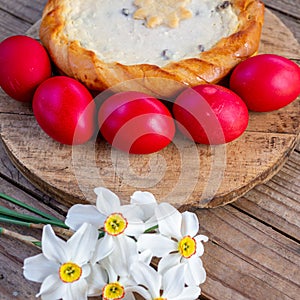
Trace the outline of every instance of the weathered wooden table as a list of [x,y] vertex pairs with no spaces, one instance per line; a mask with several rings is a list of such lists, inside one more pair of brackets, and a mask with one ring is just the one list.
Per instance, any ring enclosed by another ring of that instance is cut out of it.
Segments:
[[[300,149],[299,144],[290,155],[289,159],[277,174],[264,184],[258,185],[245,195],[236,201],[223,207],[211,209],[200,209],[196,210],[201,223],[201,233],[205,234],[211,239],[205,246],[203,261],[207,271],[207,280],[202,286],[202,294],[201,299],[255,299],[259,300],[272,299],[300,299]],[[39,249],[0,235],[0,299],[34,299],[39,289],[39,284],[35,284],[24,279],[22,273],[23,258],[39,253]],[[8,157],[0,141],[0,191],[12,196],[63,219],[68,207],[43,193],[41,188],[32,185],[16,168]],[[12,35],[25,33],[40,17],[46,0],[0,0],[0,40]],[[274,14],[289,28],[299,42],[300,38],[300,0],[265,0],[268,9]],[[13,226],[2,225],[9,229],[24,234],[29,234],[40,238],[40,231]],[[4,201],[0,200],[0,205],[4,205]]]

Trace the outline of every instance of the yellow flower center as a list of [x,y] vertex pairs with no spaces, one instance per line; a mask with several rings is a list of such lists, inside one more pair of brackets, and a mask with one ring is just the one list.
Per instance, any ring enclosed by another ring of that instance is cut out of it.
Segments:
[[155,298],[152,300],[168,300],[165,298],[160,297],[159,298]]
[[61,280],[66,283],[71,283],[76,281],[80,279],[82,273],[82,269],[77,264],[70,262],[68,262],[61,265],[59,271],[59,275]]
[[116,300],[124,298],[125,294],[125,291],[123,286],[117,282],[113,283],[111,283],[104,286],[103,291],[103,300]]
[[178,250],[183,257],[188,258],[189,258],[196,253],[196,243],[195,239],[194,239],[189,236],[185,236],[185,237],[181,239],[178,245]]
[[106,220],[104,225],[104,229],[107,233],[111,235],[116,236],[123,233],[127,227],[128,223],[126,219],[121,215],[123,214],[115,213],[113,214],[111,214]]

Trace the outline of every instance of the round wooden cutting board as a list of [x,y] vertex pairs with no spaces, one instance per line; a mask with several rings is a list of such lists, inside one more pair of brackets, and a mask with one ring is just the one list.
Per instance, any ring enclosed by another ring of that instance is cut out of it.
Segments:
[[[59,144],[52,140],[41,130],[36,122],[30,105],[17,102],[0,92],[1,138],[11,160],[26,177],[41,190],[60,201],[68,205],[81,202],[95,203],[94,188],[100,186],[108,187],[122,198],[126,203],[134,191],[139,190],[152,192],[158,201],[167,201],[178,207],[214,207],[234,201],[255,186],[270,178],[280,169],[299,140],[300,122],[300,98],[281,110],[267,113],[250,113],[250,121],[246,132],[238,139],[226,145],[214,146],[197,145],[185,139],[178,133],[173,143],[161,151],[150,155],[130,155],[113,149],[105,142],[99,138],[84,145],[71,147]],[[283,25],[281,21],[267,10],[259,53],[275,53],[295,60],[300,59],[299,45],[289,30]],[[31,34],[36,34],[36,27],[32,28]]]

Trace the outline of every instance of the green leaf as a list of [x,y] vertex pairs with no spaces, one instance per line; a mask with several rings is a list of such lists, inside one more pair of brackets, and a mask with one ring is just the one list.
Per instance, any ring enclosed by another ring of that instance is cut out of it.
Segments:
[[48,224],[53,225],[64,228],[68,228],[69,227],[65,225],[65,223],[59,220],[51,220],[43,218],[25,214],[19,213],[7,208],[0,206],[0,214],[6,216],[16,219],[32,223],[41,224]]
[[154,226],[149,228],[144,231],[144,233],[151,233],[151,232],[156,230],[157,228],[158,230],[158,225],[156,225]]
[[34,212],[34,213],[43,217],[50,220],[62,222],[59,219],[51,215],[41,211],[40,210],[29,205],[23,202],[5,194],[0,192],[0,198],[4,199],[19,206],[28,210],[29,211]]
[[35,246],[42,247],[42,243],[39,241],[37,242],[32,242]]

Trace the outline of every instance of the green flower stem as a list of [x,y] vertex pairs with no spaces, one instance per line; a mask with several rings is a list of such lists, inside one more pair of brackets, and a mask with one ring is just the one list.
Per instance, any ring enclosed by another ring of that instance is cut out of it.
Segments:
[[[0,223],[5,223],[23,226],[30,228],[36,229],[40,229],[42,230],[45,225],[46,224],[39,224],[27,222],[11,218],[7,216],[1,216],[0,214]],[[68,229],[55,226],[52,226],[53,229],[55,233],[66,239],[71,237],[74,233],[74,232]],[[1,231],[0,233],[1,235]]]
[[59,220],[51,220],[34,216],[19,213],[4,207],[0,206],[0,215],[9,217],[8,220],[12,220],[12,218],[15,218],[19,220],[31,223],[46,224],[54,225],[60,227],[68,229],[68,226],[65,225],[65,223]]
[[51,215],[41,211],[23,202],[16,199],[5,194],[0,192],[0,198],[4,199],[12,203],[16,204],[21,207],[26,209],[29,211],[33,212],[38,215],[47,219],[55,221],[60,221],[58,218],[54,217]]
[[[70,238],[74,233],[73,231],[68,229],[55,226],[52,226],[53,231],[58,235],[66,239]],[[39,229],[43,229],[44,225],[45,224],[36,224],[32,223],[31,225],[30,223],[30,228]]]
[[28,244],[32,246],[33,245],[38,247],[42,246],[41,245],[40,241],[34,238],[34,237],[22,235],[20,234],[7,229],[5,229],[2,227],[0,227],[0,234],[2,235],[11,237],[16,239],[24,243]]
[[23,221],[12,218],[4,215],[4,216],[0,214],[0,223],[5,223],[19,225],[27,227],[31,227],[30,226],[31,223],[30,223]]

